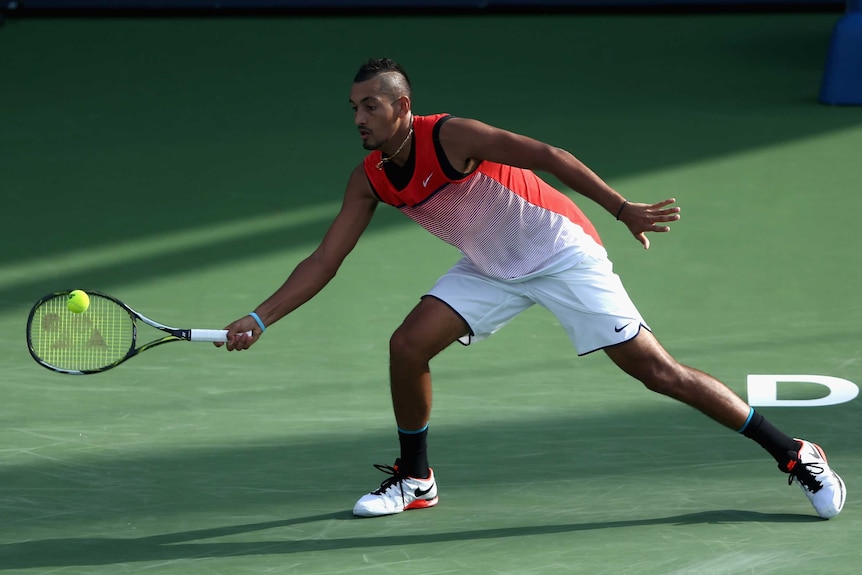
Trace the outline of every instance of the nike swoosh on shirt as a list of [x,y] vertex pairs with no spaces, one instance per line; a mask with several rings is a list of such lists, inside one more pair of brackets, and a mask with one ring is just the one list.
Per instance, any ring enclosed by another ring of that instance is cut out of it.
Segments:
[[620,333],[622,331],[632,323],[633,322],[629,322],[621,327],[616,327],[614,328],[616,333]]
[[427,187],[428,184],[433,175],[433,171],[432,173],[428,175],[422,183],[423,187]]

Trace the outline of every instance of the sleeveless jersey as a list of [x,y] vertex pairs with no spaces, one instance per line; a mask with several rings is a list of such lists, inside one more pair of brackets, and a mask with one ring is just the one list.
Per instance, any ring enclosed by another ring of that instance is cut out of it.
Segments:
[[[517,280],[542,272],[575,265],[588,253],[601,248],[601,240],[593,225],[572,200],[545,182],[532,171],[483,160],[473,172],[458,179],[447,176],[436,152],[434,126],[449,115],[414,116],[414,141],[415,167],[409,182],[403,190],[396,189],[383,170],[376,167],[383,155],[378,149],[364,158],[364,170],[375,193],[381,201],[397,208],[431,233],[459,249],[484,274],[500,280]],[[450,174],[452,169],[444,159]]]

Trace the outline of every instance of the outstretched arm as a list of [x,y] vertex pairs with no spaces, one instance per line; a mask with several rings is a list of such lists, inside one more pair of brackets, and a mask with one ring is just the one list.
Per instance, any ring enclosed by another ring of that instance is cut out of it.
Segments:
[[568,187],[599,204],[612,215],[624,222],[637,240],[647,249],[650,243],[644,232],[668,232],[670,227],[662,224],[678,220],[680,207],[668,207],[676,201],[671,198],[654,204],[630,203],[573,155],[567,151],[525,136],[506,131],[471,119],[453,118],[441,126],[440,140],[450,162],[455,168],[465,172],[478,161],[485,160],[552,174]]
[[[320,244],[313,253],[299,263],[281,286],[254,310],[265,326],[269,326],[305,303],[322,290],[335,275],[340,266],[370,222],[378,202],[371,189],[363,169],[361,164],[351,174],[340,211],[333,221]],[[228,325],[227,350],[240,350],[247,349],[256,342],[262,332],[256,320],[250,316],[245,316]]]

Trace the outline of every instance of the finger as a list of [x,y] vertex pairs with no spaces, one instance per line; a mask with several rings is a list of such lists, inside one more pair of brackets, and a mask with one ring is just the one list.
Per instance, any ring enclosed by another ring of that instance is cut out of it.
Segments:
[[639,232],[635,237],[644,247],[644,249],[649,249],[650,244],[649,240],[644,232]]
[[245,350],[250,348],[252,344],[256,341],[258,333],[253,332],[248,332],[244,331],[237,334],[237,342],[236,347],[237,351]]
[[244,332],[237,333],[229,333],[228,338],[227,347],[229,351],[236,351],[242,349],[242,340],[244,336]]
[[[651,205],[650,209],[664,208],[663,207],[667,206],[676,202],[676,198],[671,198],[664,200]],[[679,209],[678,207],[674,209]]]
[[237,351],[241,351],[248,348],[247,341],[247,336],[245,332],[241,332],[236,335],[234,342],[234,349]]

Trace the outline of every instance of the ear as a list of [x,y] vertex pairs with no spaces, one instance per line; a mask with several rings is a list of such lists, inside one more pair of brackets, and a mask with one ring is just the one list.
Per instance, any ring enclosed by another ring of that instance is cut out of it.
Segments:
[[412,102],[408,96],[400,96],[396,101],[398,104],[398,113],[397,113],[400,118],[404,118],[411,113],[412,109]]

